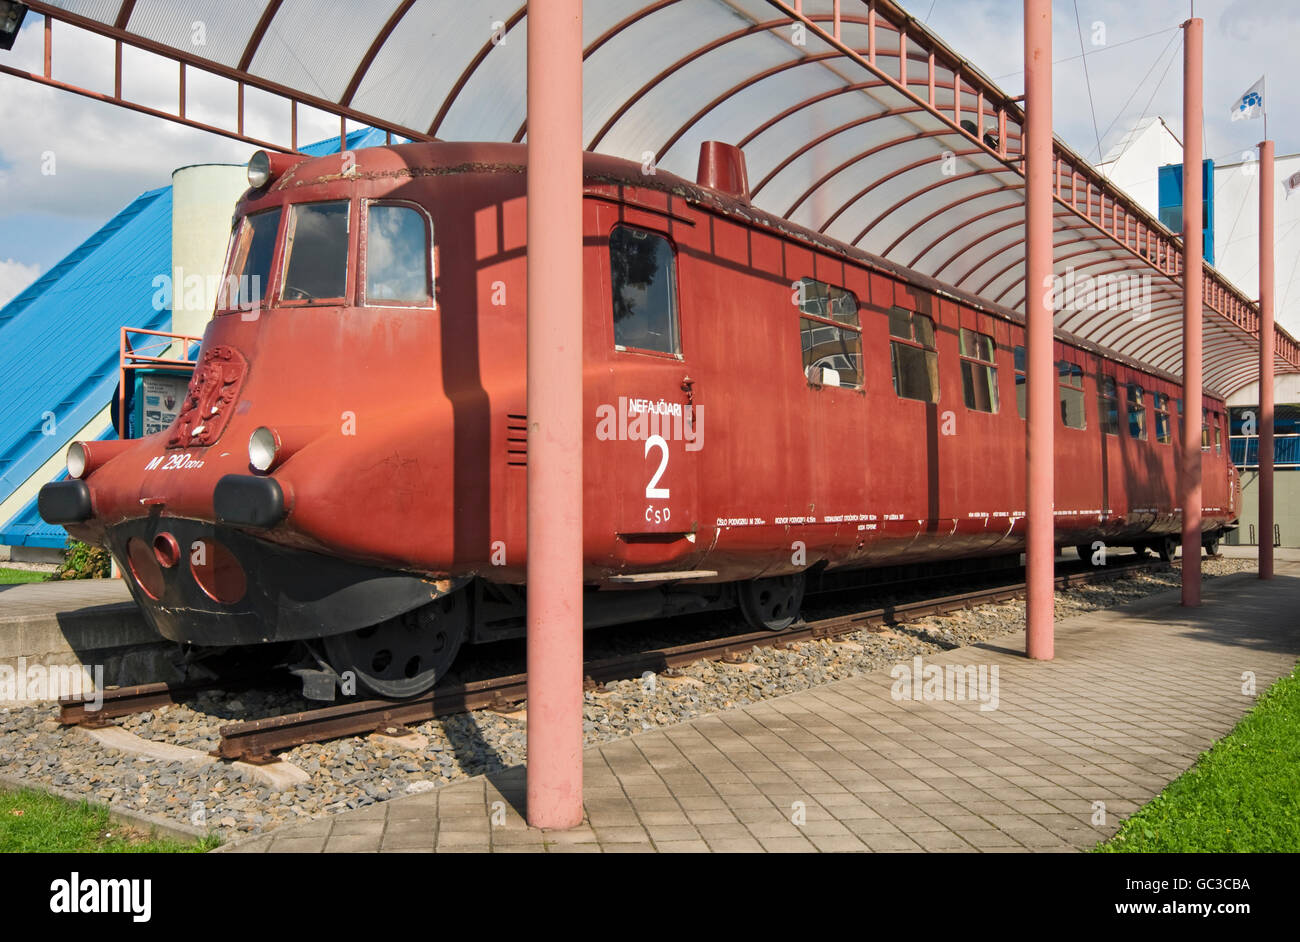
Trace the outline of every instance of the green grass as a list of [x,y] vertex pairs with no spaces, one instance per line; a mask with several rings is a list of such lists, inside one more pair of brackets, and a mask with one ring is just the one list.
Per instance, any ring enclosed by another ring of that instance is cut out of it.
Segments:
[[1200,756],[1196,764],[1124,823],[1116,835],[1095,849],[1104,852],[1300,852],[1300,668],[1271,687],[1231,733]]
[[40,571],[32,571],[7,568],[0,568],[0,585],[6,585],[43,582],[48,579],[48,573]]
[[218,838],[211,836],[194,843],[152,838],[139,829],[111,822],[107,808],[92,806],[85,802],[73,803],[43,792],[27,789],[17,790],[0,790],[0,852],[7,853],[187,853],[208,851],[220,843]]

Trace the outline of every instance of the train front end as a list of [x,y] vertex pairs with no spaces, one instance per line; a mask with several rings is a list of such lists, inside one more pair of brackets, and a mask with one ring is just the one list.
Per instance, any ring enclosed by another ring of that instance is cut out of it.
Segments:
[[[63,524],[74,537],[109,548],[148,621],[167,639],[212,647],[306,640],[336,672],[355,671],[363,687],[385,696],[407,696],[431,687],[449,667],[466,632],[466,582],[455,556],[458,520],[451,507],[458,497],[466,507],[486,506],[485,473],[456,481],[453,465],[462,395],[445,380],[443,300],[456,304],[454,293],[434,290],[434,218],[429,208],[446,192],[450,211],[474,186],[429,173],[430,154],[407,145],[314,158],[259,155],[250,165],[250,188],[236,210],[226,272],[180,415],[168,430],[138,440],[78,442],[69,449],[69,479],[44,486],[38,504],[47,522]],[[431,163],[464,164],[466,155],[441,152]]]

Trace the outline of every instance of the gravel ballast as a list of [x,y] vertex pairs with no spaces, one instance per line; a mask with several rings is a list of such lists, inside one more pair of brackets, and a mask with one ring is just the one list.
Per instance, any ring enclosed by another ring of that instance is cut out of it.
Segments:
[[[110,805],[216,831],[228,839],[262,832],[286,821],[316,817],[434,788],[458,779],[523,763],[525,755],[525,722],[517,717],[482,710],[426,722],[415,728],[428,743],[413,751],[362,736],[302,746],[279,754],[308,773],[311,781],[280,793],[248,779],[229,762],[200,767],[145,759],[99,746],[78,732],[58,726],[56,706],[44,705],[0,708],[0,766],[32,785],[45,784]],[[985,605],[876,632],[859,632],[831,641],[802,642],[785,649],[753,648],[741,665],[702,661],[680,669],[676,677],[656,676],[613,682],[584,696],[584,730],[588,746],[888,667],[911,658],[995,638],[1024,628],[1024,602]],[[216,748],[221,725],[310,709],[315,705],[286,690],[207,691],[187,701],[119,720],[121,726],[142,737],[206,751]],[[1057,592],[1057,618],[1120,605],[1179,585],[1177,570],[1132,575]],[[1253,560],[1207,559],[1202,562],[1205,578],[1255,569]],[[636,639],[644,648],[680,643],[681,627],[666,626],[660,637],[652,626]]]

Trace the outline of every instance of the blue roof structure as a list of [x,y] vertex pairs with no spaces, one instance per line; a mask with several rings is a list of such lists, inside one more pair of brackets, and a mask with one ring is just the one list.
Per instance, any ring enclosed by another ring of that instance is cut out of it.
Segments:
[[[368,126],[346,133],[346,151],[387,145],[386,132]],[[310,156],[317,157],[340,152],[338,135],[300,148],[300,152]],[[394,136],[392,140],[392,144],[409,143],[408,139]]]
[[[156,277],[170,274],[172,194],[168,186],[142,194],[69,255],[0,310],[0,374],[5,377],[7,394],[0,403],[0,496],[10,494],[66,445],[69,436],[78,432],[111,401],[118,379],[119,339],[121,326],[166,330],[172,317],[169,306],[155,305]],[[0,530],[0,545],[64,546],[68,537],[62,528],[45,528],[62,535],[45,534],[32,506],[32,521],[22,512]]]
[[[0,500],[9,496],[111,402],[119,376],[119,333],[122,326],[169,331],[171,323],[170,293],[155,286],[154,279],[171,273],[172,188],[168,186],[144,193],[34,283],[0,310],[0,376],[5,377],[6,395],[0,402]],[[0,521],[0,545],[62,548],[67,544],[67,530],[41,521],[33,498],[11,521]],[[386,133],[364,126],[345,135],[348,151],[386,144]],[[302,147],[301,152],[315,157],[340,152],[338,136]],[[98,434],[101,439],[117,437],[110,424]]]

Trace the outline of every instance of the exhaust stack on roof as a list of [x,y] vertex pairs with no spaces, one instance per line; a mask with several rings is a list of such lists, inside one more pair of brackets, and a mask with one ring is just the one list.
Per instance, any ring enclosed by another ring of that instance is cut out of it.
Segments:
[[739,147],[716,141],[705,141],[701,144],[696,183],[748,201],[750,196],[744,153]]

